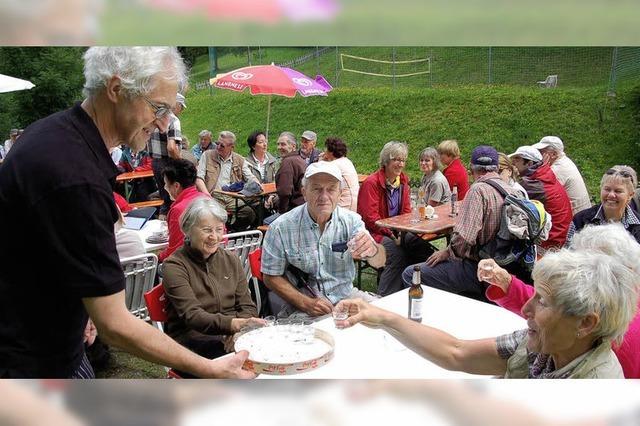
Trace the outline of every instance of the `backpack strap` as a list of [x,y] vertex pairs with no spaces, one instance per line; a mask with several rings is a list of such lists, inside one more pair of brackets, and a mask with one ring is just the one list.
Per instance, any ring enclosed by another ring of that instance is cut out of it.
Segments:
[[496,182],[497,178],[491,178],[484,181],[481,183],[485,183],[489,185],[495,189],[501,194],[503,198],[506,198],[508,194],[509,195],[505,189],[499,184]]

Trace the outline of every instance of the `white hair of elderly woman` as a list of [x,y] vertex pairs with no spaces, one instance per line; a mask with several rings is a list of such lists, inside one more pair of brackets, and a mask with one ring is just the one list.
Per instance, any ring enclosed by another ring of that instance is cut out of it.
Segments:
[[570,248],[576,250],[590,250],[600,252],[613,257],[638,275],[638,280],[640,283],[640,245],[621,223],[611,223],[600,225],[588,225],[573,236]]
[[226,223],[228,215],[226,211],[219,202],[213,199],[201,197],[195,200],[190,204],[180,217],[180,227],[182,231],[186,236],[190,235],[193,227],[200,219],[206,215],[210,215],[222,223]]
[[154,87],[158,78],[162,78],[171,81],[176,81],[178,85],[178,92],[183,92],[187,85],[187,72],[186,67],[176,47],[167,47],[136,46],[132,47],[91,47],[84,53],[84,66],[85,84],[82,93],[87,97],[93,96],[105,87],[109,79],[114,76],[119,77],[127,95],[132,96],[149,93]]
[[599,322],[593,330],[593,336],[608,341],[621,342],[630,322],[635,315],[638,299],[638,275],[625,266],[614,257],[599,252],[584,250],[561,249],[557,252],[548,254],[536,263],[532,275],[535,283],[543,283],[550,288],[550,297],[552,305],[557,306],[564,315],[582,317],[594,312],[599,316]]
[[393,159],[401,157],[405,159],[408,157],[408,146],[405,142],[391,141],[384,145],[380,153],[379,158],[379,163],[380,167],[385,167]]

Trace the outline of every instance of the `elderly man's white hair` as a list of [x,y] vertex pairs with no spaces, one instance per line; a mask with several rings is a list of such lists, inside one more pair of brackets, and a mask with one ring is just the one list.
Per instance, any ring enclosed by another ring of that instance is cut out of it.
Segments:
[[550,303],[567,316],[583,317],[594,312],[599,318],[599,322],[593,330],[593,336],[608,341],[621,342],[630,322],[635,315],[638,299],[638,285],[637,274],[613,257],[596,251],[563,249],[557,252],[548,254],[536,263],[532,274],[535,284],[544,283],[550,290]]
[[84,66],[85,84],[82,93],[87,97],[91,97],[105,88],[109,79],[114,76],[119,77],[127,95],[132,96],[149,93],[154,88],[159,78],[177,82],[179,92],[183,92],[187,84],[187,72],[186,67],[179,53],[175,47],[144,47],[92,47],[87,50],[84,56]]
[[231,141],[233,145],[234,144],[235,145],[236,140],[236,136],[233,132],[225,130],[219,133],[218,140],[223,139]]
[[597,251],[613,257],[638,275],[638,279],[640,282],[640,245],[621,223],[612,223],[601,225],[590,225],[585,227],[575,234],[571,242],[570,248],[576,250]]

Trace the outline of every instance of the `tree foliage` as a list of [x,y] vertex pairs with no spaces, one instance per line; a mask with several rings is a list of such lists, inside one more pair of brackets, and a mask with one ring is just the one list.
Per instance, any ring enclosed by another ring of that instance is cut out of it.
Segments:
[[3,47],[0,51],[0,73],[28,80],[35,84],[34,89],[0,95],[3,113],[0,117],[0,134],[6,134],[10,127],[25,127],[37,120],[58,111],[69,108],[76,101],[82,99],[81,91],[84,79],[82,57],[84,48],[36,47],[25,47],[21,48]]

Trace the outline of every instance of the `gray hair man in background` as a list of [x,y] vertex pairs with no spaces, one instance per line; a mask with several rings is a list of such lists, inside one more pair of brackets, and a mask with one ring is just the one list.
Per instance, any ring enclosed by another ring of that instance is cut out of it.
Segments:
[[199,132],[199,142],[195,144],[192,148],[192,152],[196,160],[199,161],[205,151],[210,150],[214,150],[217,148],[217,144],[212,142],[212,132],[206,129]]
[[220,194],[215,191],[239,182],[248,183],[256,183],[260,189],[258,180],[253,174],[245,158],[235,152],[236,137],[233,132],[225,130],[220,132],[215,150],[205,151],[198,164],[196,185],[199,191],[210,194],[226,207],[227,211],[234,211],[229,224],[235,231],[243,231],[256,220],[256,213],[253,207],[243,200],[237,200],[229,196]]

